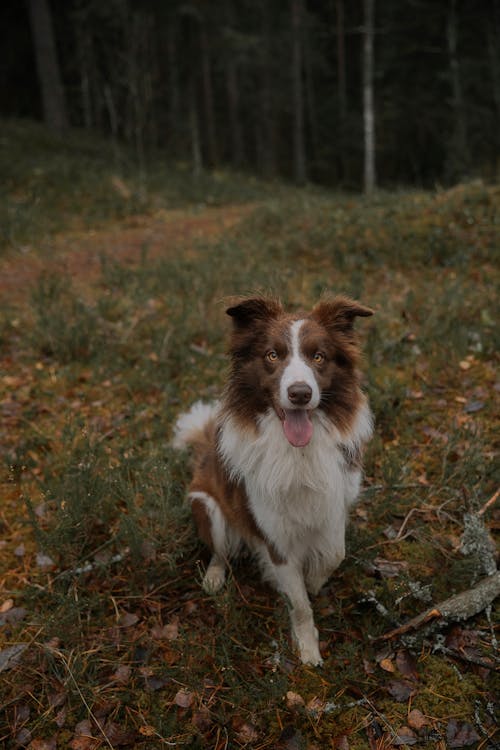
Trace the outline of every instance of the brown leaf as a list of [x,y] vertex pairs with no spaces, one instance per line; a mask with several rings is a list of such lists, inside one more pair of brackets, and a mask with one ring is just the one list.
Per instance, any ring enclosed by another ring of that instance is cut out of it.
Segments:
[[25,608],[21,607],[13,607],[0,614],[0,626],[7,624],[14,624],[20,621],[25,618],[28,612]]
[[182,708],[188,708],[192,705],[194,698],[193,692],[190,692],[184,688],[181,688],[177,693],[174,698],[174,703],[178,706]]
[[152,637],[157,640],[175,640],[178,638],[179,622],[179,617],[174,617],[169,623],[163,626],[157,625],[153,626],[151,633]]
[[254,742],[258,739],[258,734],[256,729],[254,725],[249,722],[243,722],[238,728],[236,735],[239,741],[245,744],[249,743]]
[[428,721],[419,709],[414,709],[409,712],[408,717],[408,723],[410,727],[417,730],[421,729],[428,724]]
[[102,742],[100,740],[92,737],[82,735],[78,735],[72,739],[69,743],[69,748],[72,750],[96,750]]
[[403,571],[408,569],[408,563],[405,561],[397,561],[387,560],[378,556],[374,561],[375,568],[378,570],[383,578],[388,578],[397,577]]
[[117,683],[122,685],[126,685],[130,679],[131,671],[131,666],[127,664],[123,664],[118,666],[118,667],[111,677],[111,680]]
[[348,740],[346,735],[343,735],[332,740],[332,747],[336,750],[349,750],[349,745]]
[[136,737],[136,733],[135,729],[128,729],[112,721],[108,721],[104,727],[104,732],[110,744],[118,747],[135,744]]
[[462,748],[474,744],[481,739],[475,729],[471,725],[466,722],[459,724],[455,719],[451,719],[448,723],[446,731],[446,737],[449,748]]
[[399,729],[396,738],[393,739],[392,743],[394,746],[407,745],[414,745],[419,741],[417,737],[413,731],[408,727],[404,726]]
[[28,746],[28,750],[56,750],[57,744],[56,737],[49,739],[33,739]]
[[405,677],[411,679],[418,680],[417,663],[413,656],[406,650],[399,650],[396,655],[396,665],[399,672]]
[[139,621],[139,617],[135,614],[127,612],[125,612],[119,617],[118,624],[122,627],[130,627],[134,625]]
[[193,712],[192,721],[193,725],[201,732],[207,731],[210,727],[212,722],[209,709],[205,706],[201,706],[198,710]]
[[288,691],[286,695],[286,705],[289,710],[295,711],[305,706],[305,701],[301,695],[293,691]]
[[14,600],[10,598],[6,600],[1,604],[0,609],[0,614],[6,613],[7,612],[14,607]]
[[384,658],[379,661],[379,666],[386,671],[391,673],[395,672],[395,667],[393,661],[389,658]]
[[81,735],[89,737],[93,736],[92,726],[90,720],[86,719],[77,723],[75,727],[75,735]]
[[411,697],[415,695],[417,691],[415,685],[406,680],[393,680],[388,685],[388,693],[398,702],[405,702]]

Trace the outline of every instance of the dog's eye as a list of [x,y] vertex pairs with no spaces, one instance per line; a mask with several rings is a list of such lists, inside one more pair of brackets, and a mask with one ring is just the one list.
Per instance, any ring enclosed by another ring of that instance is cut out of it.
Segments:
[[316,364],[320,364],[324,361],[325,357],[323,353],[319,352],[316,352],[313,357],[313,359]]
[[270,350],[266,355],[267,360],[274,363],[275,362],[278,360],[278,355],[276,351],[274,350]]

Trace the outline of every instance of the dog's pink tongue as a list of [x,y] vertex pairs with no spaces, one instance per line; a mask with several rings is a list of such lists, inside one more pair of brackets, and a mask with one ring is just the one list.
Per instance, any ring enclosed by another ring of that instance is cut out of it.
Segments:
[[292,446],[297,447],[303,447],[307,445],[312,437],[313,427],[308,410],[304,409],[299,409],[295,410],[285,410],[285,418],[283,422],[283,427],[285,435]]

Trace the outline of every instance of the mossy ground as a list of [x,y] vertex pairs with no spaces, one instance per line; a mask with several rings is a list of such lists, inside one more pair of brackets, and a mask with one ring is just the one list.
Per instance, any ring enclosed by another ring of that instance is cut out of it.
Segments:
[[[396,746],[493,748],[497,658],[494,613],[482,613],[469,622],[432,627],[387,644],[379,636],[453,593],[468,589],[485,574],[481,555],[461,552],[465,513],[479,513],[499,486],[495,428],[498,417],[497,337],[499,189],[474,182],[446,192],[379,194],[374,200],[309,191],[243,191],[253,205],[237,225],[197,237],[172,238],[166,219],[150,255],[147,215],[143,215],[143,243],[126,261],[114,259],[108,223],[118,251],[130,209],[86,218],[92,229],[87,249],[107,231],[107,251],[90,277],[84,263],[41,275],[29,288],[7,289],[0,316],[1,371],[0,388],[2,467],[0,656],[15,643],[27,646],[19,658],[4,663],[0,702],[5,721],[0,736],[7,746],[58,747],[326,748],[382,748]],[[182,499],[189,474],[185,458],[168,447],[174,416],[195,399],[217,396],[226,375],[224,298],[257,289],[273,291],[291,306],[310,306],[324,289],[352,294],[377,310],[372,322],[359,325],[365,351],[366,387],[378,422],[367,457],[365,489],[350,521],[347,559],[314,604],[325,663],[321,670],[300,666],[290,643],[286,606],[261,580],[251,560],[240,562],[222,595],[206,596],[199,586],[206,555],[197,541]],[[67,215],[53,217],[19,230],[43,266],[63,230],[68,254],[76,208]],[[498,505],[492,504],[481,516],[487,534],[498,532]],[[22,175],[9,200],[26,192]],[[56,178],[65,184],[67,170],[58,169]],[[22,251],[10,247],[9,264]]]

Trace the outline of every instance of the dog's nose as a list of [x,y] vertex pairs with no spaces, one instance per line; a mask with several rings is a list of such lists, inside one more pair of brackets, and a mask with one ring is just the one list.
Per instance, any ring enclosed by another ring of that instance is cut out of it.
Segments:
[[297,382],[289,386],[287,391],[288,397],[291,403],[297,406],[304,406],[309,403],[312,397],[312,389],[306,382]]

